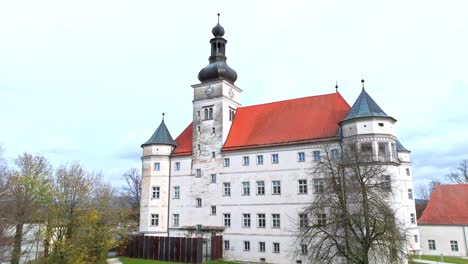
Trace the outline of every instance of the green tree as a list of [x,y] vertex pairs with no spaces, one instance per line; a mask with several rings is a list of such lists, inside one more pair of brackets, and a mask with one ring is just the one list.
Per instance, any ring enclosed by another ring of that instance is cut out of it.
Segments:
[[16,228],[13,244],[13,250],[11,256],[11,264],[18,264],[22,254],[21,249],[24,232],[23,228],[25,223],[32,223],[41,221],[43,206],[50,200],[51,190],[51,166],[45,157],[24,153],[18,157],[15,161],[16,166],[9,175],[6,181],[6,187],[11,196],[14,200],[14,211],[12,220],[15,224]]

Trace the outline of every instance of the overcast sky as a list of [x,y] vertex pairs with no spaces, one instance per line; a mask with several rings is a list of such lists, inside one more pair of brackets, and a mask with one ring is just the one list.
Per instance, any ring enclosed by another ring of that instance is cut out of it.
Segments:
[[166,112],[166,122],[174,138],[192,121],[192,84],[196,84],[199,70],[207,65],[210,51],[209,40],[219,12],[226,32],[228,64],[238,72],[237,86],[243,89],[241,104],[249,105],[334,92],[334,85],[337,80],[340,92],[351,106],[361,91],[360,78],[366,78],[366,90],[388,114],[397,118],[399,140],[412,151],[413,171],[416,184],[435,178],[442,178],[463,159],[468,159],[468,111],[466,106],[468,95],[468,1],[393,0],[389,1],[163,1],[62,1],[15,1],[0,1],[0,141],[8,157],[12,158],[25,151],[45,155],[54,165],[79,160],[86,168],[103,171],[107,179],[119,184],[121,174],[132,167],[140,168],[141,144],[149,138],[161,121],[161,113]]

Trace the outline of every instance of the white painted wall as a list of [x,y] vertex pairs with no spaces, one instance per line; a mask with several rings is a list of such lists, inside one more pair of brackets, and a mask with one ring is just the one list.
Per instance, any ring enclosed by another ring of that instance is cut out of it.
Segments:
[[[454,225],[419,225],[420,234],[421,238],[421,250],[422,254],[427,255],[436,255],[453,256],[468,257],[468,253],[467,248],[468,242],[467,238],[468,232],[468,226]],[[451,251],[450,240],[454,240],[458,242],[458,251]],[[429,250],[428,240],[435,240],[436,250]]]

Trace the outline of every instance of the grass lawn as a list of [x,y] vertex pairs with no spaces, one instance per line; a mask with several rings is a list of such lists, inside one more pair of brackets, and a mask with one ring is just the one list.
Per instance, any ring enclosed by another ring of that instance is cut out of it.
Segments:
[[[457,257],[452,257],[444,256],[443,261],[449,263],[464,264],[468,264],[468,259],[465,259]],[[424,260],[438,261],[442,261],[441,256],[422,255],[421,254],[421,259]],[[413,259],[419,259],[419,257],[418,255],[414,255],[410,257]]]
[[[119,260],[124,264],[173,264],[177,262],[156,261],[154,260],[139,259],[133,258],[119,257]],[[209,261],[205,263],[212,264],[234,264],[237,262],[231,262],[219,260],[214,260],[216,261]]]

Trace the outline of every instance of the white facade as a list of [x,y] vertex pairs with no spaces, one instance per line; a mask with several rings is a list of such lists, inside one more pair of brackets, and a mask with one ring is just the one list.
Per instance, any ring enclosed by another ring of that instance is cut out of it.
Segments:
[[[314,176],[312,172],[317,157],[313,152],[322,151],[325,147],[339,149],[340,143],[353,143],[358,150],[371,145],[371,154],[386,162],[395,194],[392,201],[399,220],[406,228],[408,237],[408,250],[419,251],[416,215],[413,194],[411,166],[408,150],[397,152],[397,143],[395,119],[387,117],[360,118],[341,122],[343,139],[338,137],[313,141],[301,144],[251,148],[240,150],[221,151],[230,131],[234,113],[240,105],[241,90],[233,84],[237,76],[231,75],[231,82],[225,80],[203,81],[193,86],[192,154],[188,156],[171,155],[174,146],[163,144],[143,145],[142,199],[140,231],[146,235],[171,236],[183,236],[202,235],[195,232],[195,227],[202,228],[204,237],[212,236],[212,232],[224,235],[224,259],[254,262],[281,263],[308,263],[303,257],[295,255],[300,246],[293,243],[300,213],[314,198]],[[217,59],[224,60],[224,41],[218,24],[213,31],[211,64],[203,70],[207,77],[216,67]],[[220,44],[222,53],[217,52]]]
[[[324,144],[339,147],[339,141],[251,149],[238,151],[220,152],[230,127],[229,109],[236,109],[239,103],[228,95],[230,89],[235,91],[237,100],[240,90],[223,81],[194,86],[193,156],[169,156],[172,147],[155,145],[143,147],[143,179],[141,221],[140,231],[148,235],[167,235],[167,222],[169,218],[169,236],[188,236],[187,227],[203,226],[222,234],[225,241],[229,241],[229,247],[224,250],[224,259],[276,263],[296,263],[297,260],[306,262],[292,253],[300,246],[293,243],[296,226],[300,214],[313,198],[314,192],[312,169],[315,163],[313,152],[323,150]],[[399,161],[388,166],[388,171],[392,178],[392,185],[395,191],[393,204],[401,221],[407,229],[409,250],[418,251],[419,245],[415,236],[419,236],[416,223],[411,168],[408,152],[387,151],[395,148],[395,124],[386,120],[370,119],[343,125],[343,142],[353,141],[359,149],[361,143],[372,143],[374,155],[379,155],[379,146],[386,148],[385,152],[391,155],[385,158],[395,160],[397,154]],[[214,119],[204,120],[203,112],[206,107],[213,107]],[[218,97],[208,96],[202,91],[209,86],[219,93]],[[152,187],[159,187],[159,198],[154,198]],[[157,225],[151,225],[152,215],[158,215]],[[305,161],[299,160],[299,153],[304,153]],[[306,183],[306,192],[301,186],[299,180]],[[159,163],[159,171],[156,172],[154,163]],[[274,249],[275,243],[279,243],[279,251]],[[264,192],[257,190],[263,184]],[[208,231],[205,236],[211,235]],[[246,244],[250,245],[249,251]],[[229,167],[225,162],[229,161]]]
[[458,225],[428,225],[424,224],[418,226],[420,233],[421,254],[428,255],[436,255],[464,257],[468,257],[468,226]]

